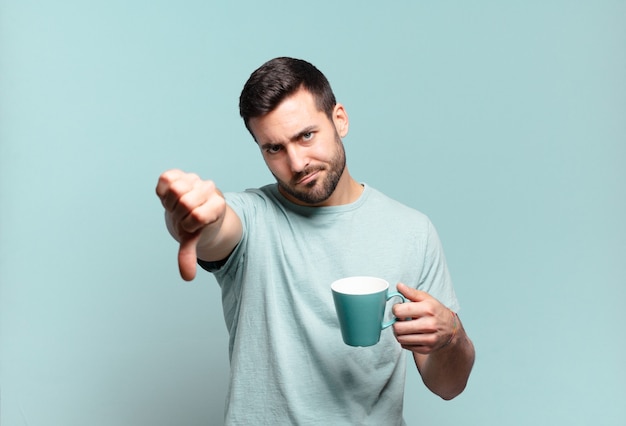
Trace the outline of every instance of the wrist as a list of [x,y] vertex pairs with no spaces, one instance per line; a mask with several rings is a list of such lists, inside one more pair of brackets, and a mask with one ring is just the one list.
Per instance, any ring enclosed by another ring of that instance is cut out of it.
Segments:
[[457,336],[459,328],[460,328],[460,321],[457,313],[451,310],[449,310],[449,311],[452,316],[452,331],[448,339],[439,349],[442,349],[452,344]]

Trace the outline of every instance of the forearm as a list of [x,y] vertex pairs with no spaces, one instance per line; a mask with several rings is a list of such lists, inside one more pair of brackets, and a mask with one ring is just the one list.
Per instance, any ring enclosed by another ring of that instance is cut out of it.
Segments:
[[475,355],[474,347],[461,324],[458,332],[451,342],[447,345],[433,352],[426,354],[413,353],[416,364],[420,372],[424,384],[434,393],[446,400],[452,399],[460,394],[465,388],[474,363]]
[[241,221],[236,213],[227,205],[224,217],[218,227],[208,227],[203,230],[197,248],[197,252],[198,258],[207,261],[220,261],[228,257],[239,243],[243,232]]

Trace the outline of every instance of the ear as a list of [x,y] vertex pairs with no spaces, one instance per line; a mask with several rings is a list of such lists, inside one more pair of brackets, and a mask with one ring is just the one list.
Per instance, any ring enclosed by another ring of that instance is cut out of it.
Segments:
[[348,133],[349,127],[349,121],[348,116],[343,105],[339,103],[335,105],[333,112],[333,122],[335,126],[337,132],[341,138],[345,137]]

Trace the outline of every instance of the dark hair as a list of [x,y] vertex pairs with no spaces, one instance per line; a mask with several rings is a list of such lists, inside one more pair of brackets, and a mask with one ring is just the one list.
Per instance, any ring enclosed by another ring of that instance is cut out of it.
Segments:
[[272,111],[287,97],[293,94],[301,88],[308,90],[315,98],[317,108],[331,118],[333,110],[336,104],[336,100],[329,83],[325,76],[313,65],[303,60],[285,57],[278,57],[267,62],[253,72],[244,86],[240,96],[239,104],[240,114],[247,128],[250,132],[249,121],[253,118],[262,116]]

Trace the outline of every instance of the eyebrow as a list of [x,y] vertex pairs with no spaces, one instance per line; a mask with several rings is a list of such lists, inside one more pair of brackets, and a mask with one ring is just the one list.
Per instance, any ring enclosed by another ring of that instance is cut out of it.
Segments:
[[310,133],[316,130],[317,130],[317,126],[313,125],[312,125],[305,127],[305,128],[293,136],[290,140],[294,141],[297,140],[301,139],[305,134]]
[[[311,125],[306,127],[300,131],[289,138],[289,141],[296,141],[302,138],[305,134],[313,132],[317,130],[318,126],[314,125]],[[261,146],[262,149],[267,149],[276,146],[283,145],[283,143],[281,142],[270,142],[263,143]]]

